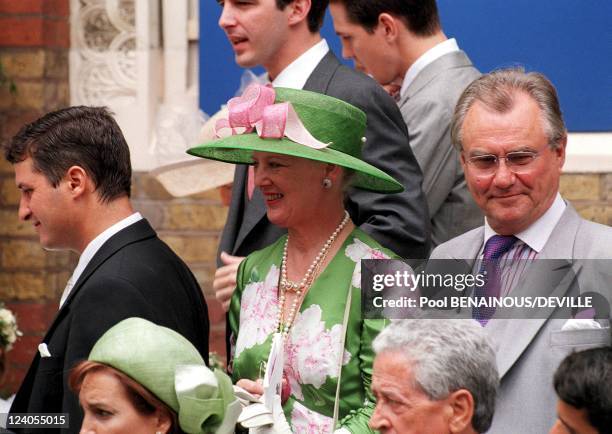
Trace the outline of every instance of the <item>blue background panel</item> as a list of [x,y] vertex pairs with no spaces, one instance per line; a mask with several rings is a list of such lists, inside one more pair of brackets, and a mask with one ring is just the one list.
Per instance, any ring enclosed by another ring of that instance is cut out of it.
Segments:
[[[572,131],[612,131],[612,0],[510,0],[438,0],[443,27],[447,36],[457,38],[461,48],[465,50],[479,69],[485,71],[507,66],[524,65],[526,69],[539,71],[548,76],[557,87],[568,128]],[[233,95],[238,87],[242,70],[235,65],[232,49],[223,32],[217,24],[221,9],[215,0],[200,0],[200,105],[205,112],[211,114],[217,111],[220,105]],[[340,43],[334,32],[329,15],[325,21],[323,32],[335,53],[341,55]]]

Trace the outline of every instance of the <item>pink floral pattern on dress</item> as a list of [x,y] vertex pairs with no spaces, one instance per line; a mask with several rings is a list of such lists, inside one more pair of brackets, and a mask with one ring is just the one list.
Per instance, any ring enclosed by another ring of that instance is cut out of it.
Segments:
[[352,285],[357,288],[361,288],[361,259],[389,259],[389,256],[377,249],[373,248],[356,238],[354,238],[353,243],[347,246],[345,250],[346,256],[356,263],[352,278]]
[[298,315],[285,345],[285,361],[284,374],[289,383],[291,394],[300,400],[304,400],[301,385],[306,384],[311,385],[317,389],[325,383],[328,377],[336,378],[338,374],[339,358],[343,357],[341,364],[345,365],[351,360],[351,354],[342,347],[342,324],[336,324],[330,329],[325,329],[325,325],[322,319],[322,311],[319,305],[313,304]]
[[235,352],[235,359],[239,356],[242,351],[264,343],[270,334],[275,332],[279,304],[277,296],[277,288],[279,277],[279,269],[273,264],[263,282],[253,282],[245,286],[241,299],[240,323],[239,328],[248,332],[238,334]]
[[333,430],[333,418],[328,417],[312,411],[298,402],[294,402],[293,408],[291,414],[291,423],[293,434],[330,434]]

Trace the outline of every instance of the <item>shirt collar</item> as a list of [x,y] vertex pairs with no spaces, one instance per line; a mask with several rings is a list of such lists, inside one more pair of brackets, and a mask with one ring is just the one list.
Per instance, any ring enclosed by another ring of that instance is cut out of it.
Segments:
[[420,56],[407,70],[400,90],[400,95],[403,97],[407,91],[408,87],[425,67],[444,55],[452,52],[459,51],[459,48],[455,38],[451,38],[444,41],[431,48]]
[[[514,235],[520,240],[527,244],[530,248],[538,253],[542,250],[560,219],[566,207],[566,204],[558,192],[552,204],[546,212],[536,221],[523,231]],[[488,239],[497,234],[489,225],[485,217],[484,234],[484,240],[483,247]]]
[[[69,281],[74,285],[78,280],[84,270],[93,257],[107,240],[123,229],[139,221],[144,217],[138,212],[136,212],[112,225],[97,236],[89,243],[80,256],[78,263]],[[65,291],[60,302],[60,306],[61,306],[70,293]]]
[[303,53],[285,68],[279,74],[272,82],[273,87],[285,87],[297,89],[302,89],[310,76],[319,63],[328,52],[329,48],[325,39],[323,39]]

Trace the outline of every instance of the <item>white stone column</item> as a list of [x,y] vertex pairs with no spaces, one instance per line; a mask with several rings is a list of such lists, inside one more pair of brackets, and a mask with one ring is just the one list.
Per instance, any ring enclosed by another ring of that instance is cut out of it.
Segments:
[[152,139],[157,108],[162,94],[162,60],[160,44],[159,2],[146,0],[71,0],[71,30],[70,75],[71,105],[105,105],[113,111],[130,147],[133,169],[137,171],[148,170],[153,164],[153,159],[149,151],[149,145]]

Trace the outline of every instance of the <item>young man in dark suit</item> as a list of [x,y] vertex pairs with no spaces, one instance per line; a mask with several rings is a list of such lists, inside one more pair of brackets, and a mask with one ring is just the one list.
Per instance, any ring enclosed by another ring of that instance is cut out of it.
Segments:
[[[422,174],[410,147],[406,127],[396,104],[374,80],[341,64],[319,33],[329,0],[260,0],[249,2],[234,0],[220,1],[223,8],[219,22],[233,47],[236,62],[243,67],[263,66],[273,86],[296,88],[323,93],[346,101],[362,109],[367,114],[366,144],[363,148],[364,159],[399,180],[406,190],[398,194],[381,194],[350,189],[347,196],[346,207],[354,222],[383,245],[405,258],[425,258],[429,251],[429,221],[425,199],[421,188]],[[268,222],[262,195],[259,191],[249,191],[248,167],[237,167],[235,176],[229,213],[220,244],[220,264],[215,276],[214,287],[218,298],[226,309],[235,286],[236,271],[241,258],[274,242],[284,231]]]
[[426,196],[431,222],[431,234],[433,247],[482,224],[483,215],[468,191],[458,152],[453,148],[450,138],[450,124],[453,111],[459,97],[465,88],[480,75],[464,51],[460,49],[455,38],[447,38],[441,26],[436,0],[331,0],[330,9],[336,32],[342,41],[344,57],[351,58],[365,69],[382,85],[398,85],[396,99],[410,135],[410,144],[423,173],[423,189]]
[[208,317],[206,304],[196,279],[181,259],[159,239],[150,224],[134,211],[130,202],[131,172],[129,148],[118,126],[107,109],[81,106],[63,109],[46,115],[23,128],[4,148],[5,158],[14,165],[16,184],[21,193],[19,216],[21,220],[32,223],[44,249],[75,251],[80,255],[79,262],[61,298],[59,311],[43,340],[11,407],[11,413],[70,413],[70,432],[79,432],[82,416],[77,397],[68,389],[67,380],[75,363],[86,358],[97,339],[110,327],[127,317],[141,317],[177,331],[191,341],[208,361]]

